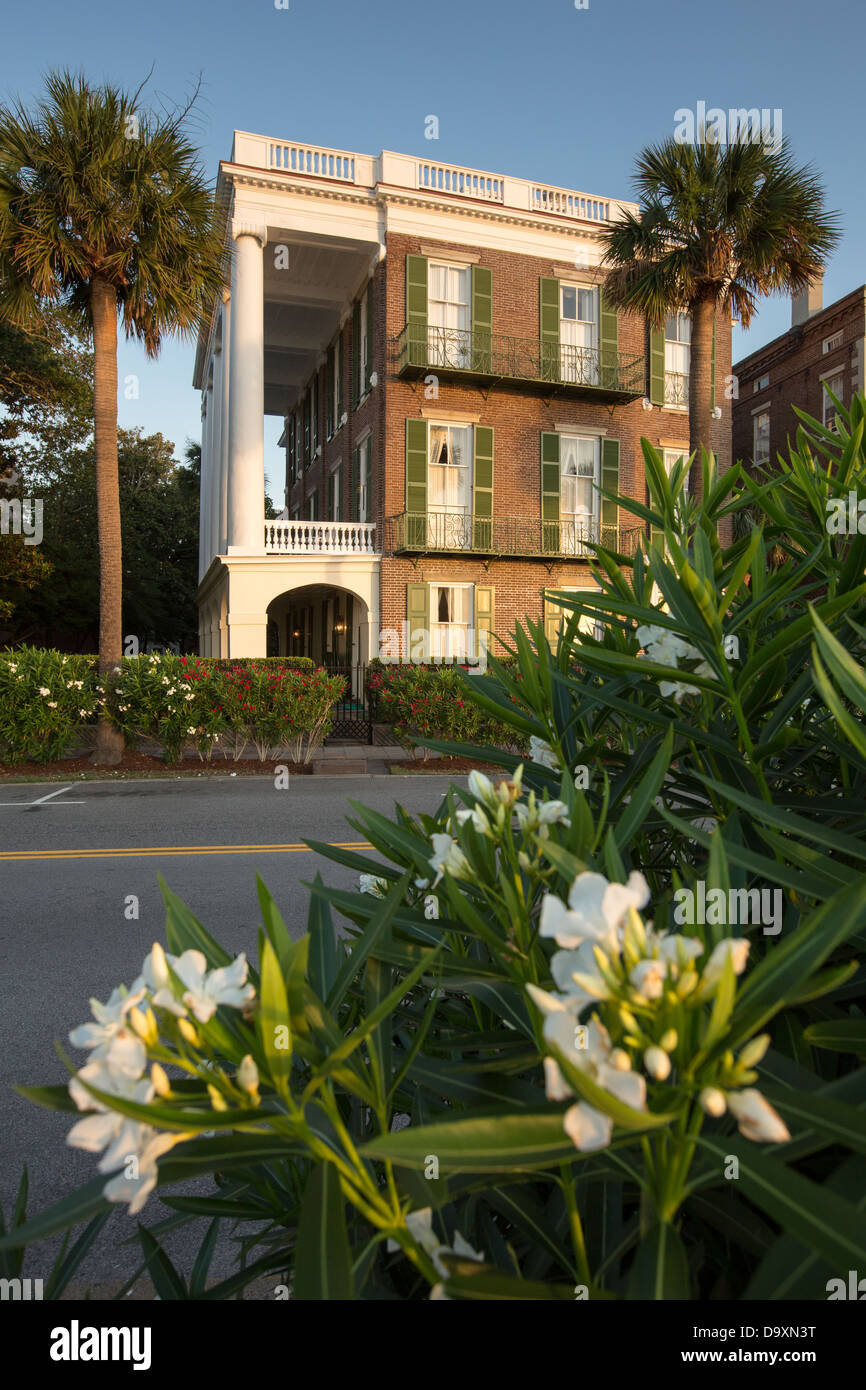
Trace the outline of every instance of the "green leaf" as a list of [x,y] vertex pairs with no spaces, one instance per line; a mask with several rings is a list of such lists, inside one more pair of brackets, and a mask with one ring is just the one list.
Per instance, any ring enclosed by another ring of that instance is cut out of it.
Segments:
[[166,908],[166,937],[169,948],[173,954],[180,955],[187,949],[196,949],[204,954],[211,969],[232,964],[232,958],[210,935],[182,900],[168,888],[162,875],[157,875]]
[[697,1142],[718,1160],[720,1175],[729,1156],[737,1157],[739,1167],[738,1190],[776,1221],[782,1228],[808,1248],[818,1252],[839,1270],[866,1266],[866,1216],[848,1202],[763,1153],[758,1145],[729,1135],[717,1138],[704,1135]]
[[265,940],[261,965],[261,1003],[258,1019],[262,1044],[275,1088],[284,1099],[288,1100],[290,1096],[290,1078],[292,1066],[292,1035],[287,993],[280,965],[270,940]]
[[197,1254],[191,1275],[189,1289],[190,1297],[194,1299],[200,1297],[205,1290],[207,1276],[216,1244],[219,1228],[219,1219],[215,1218],[209,1225],[207,1232]]
[[256,877],[257,893],[264,927],[282,968],[285,972],[287,959],[292,946],[292,941],[281,915],[272,896],[258,873]]
[[187,1300],[189,1295],[184,1281],[176,1271],[169,1258],[147,1228],[138,1222],[138,1234],[146,1264],[158,1296],[163,1301],[174,1301]]
[[438,1159],[440,1169],[450,1172],[507,1172],[517,1169],[532,1171],[553,1166],[575,1156],[574,1145],[563,1130],[563,1111],[551,1109],[527,1114],[502,1113],[478,1115],[417,1127],[411,1126],[401,1131],[378,1136],[364,1145],[361,1151],[364,1155],[411,1168],[424,1169],[431,1154]]
[[[866,1115],[863,1108],[841,1103],[820,1093],[811,1092],[802,1093],[785,1088],[769,1087],[764,1086],[763,1093],[787,1121],[791,1121],[817,1133],[829,1142],[842,1144],[856,1152],[866,1155]],[[785,1157],[784,1145],[779,1154]]]
[[569,1085],[574,1092],[596,1109],[611,1117],[616,1125],[629,1131],[640,1131],[662,1127],[677,1119],[679,1112],[655,1113],[633,1109],[611,1093],[600,1086],[582,1069],[574,1065],[565,1053],[554,1044],[550,1044],[550,1051],[555,1057]]
[[666,732],[646,774],[637,788],[632,792],[631,799],[615,830],[616,843],[620,850],[624,850],[644,823],[650,808],[661,789],[669,769],[673,750],[673,729],[669,727]]
[[344,1301],[353,1299],[352,1264],[345,1217],[345,1204],[336,1167],[328,1161],[315,1166],[307,1183],[298,1230],[295,1252],[293,1298],[300,1300]]
[[804,1040],[811,1045],[835,1051],[862,1055],[866,1055],[866,1018],[850,1018],[812,1024],[804,1030]]
[[38,1214],[22,1225],[0,1238],[0,1250],[8,1250],[26,1246],[90,1220],[97,1216],[111,1211],[111,1205],[102,1194],[108,1178],[99,1175],[84,1186]]
[[[338,974],[341,952],[328,902],[315,891],[310,896],[308,915],[308,930],[310,939],[309,956],[309,979],[311,987],[320,999],[327,999]],[[322,885],[321,874],[316,873],[315,888]]]
[[[479,1301],[575,1301],[575,1291],[572,1285],[548,1284],[520,1279],[506,1274],[493,1266],[465,1259],[443,1255],[442,1262],[449,1268],[449,1275],[444,1284],[444,1290],[449,1299]],[[598,1290],[589,1297],[605,1297]]]
[[349,987],[367,958],[376,948],[380,939],[387,933],[408,889],[412,871],[407,871],[389,891],[387,896],[363,933],[356,941],[351,952],[342,965],[326,1001],[329,1011],[334,1012],[342,1002]]
[[670,1223],[659,1222],[651,1226],[638,1245],[629,1280],[629,1298],[635,1300],[688,1300],[691,1296],[687,1256],[682,1240]]

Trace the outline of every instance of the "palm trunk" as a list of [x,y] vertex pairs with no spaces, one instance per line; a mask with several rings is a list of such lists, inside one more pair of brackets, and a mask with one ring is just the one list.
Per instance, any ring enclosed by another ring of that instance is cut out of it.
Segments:
[[702,447],[711,452],[712,404],[712,341],[716,306],[713,298],[699,300],[691,305],[691,338],[689,392],[689,448],[693,458],[689,480],[689,496],[697,502],[702,497]]
[[[117,311],[116,292],[111,284],[96,277],[92,284],[91,292],[94,350],[94,421],[98,538],[100,570],[99,668],[100,682],[106,690],[112,674],[120,669],[122,656],[122,553],[117,444]],[[90,762],[100,765],[117,765],[123,756],[124,742],[122,734],[101,714],[98,726],[96,746]]]

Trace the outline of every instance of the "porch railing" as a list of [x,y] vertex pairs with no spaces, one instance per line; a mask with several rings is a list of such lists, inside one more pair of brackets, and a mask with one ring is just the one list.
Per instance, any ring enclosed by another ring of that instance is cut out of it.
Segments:
[[302,520],[270,520],[265,523],[265,553],[282,555],[337,554],[343,555],[356,554],[373,555],[377,553],[376,546],[375,524],[364,522],[343,522]]

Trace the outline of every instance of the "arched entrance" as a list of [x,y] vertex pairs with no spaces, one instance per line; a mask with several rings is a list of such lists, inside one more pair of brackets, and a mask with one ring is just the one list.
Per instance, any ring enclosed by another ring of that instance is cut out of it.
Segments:
[[338,586],[316,583],[289,590],[279,595],[267,607],[268,626],[280,655],[309,657],[316,665],[344,678],[344,696],[334,710],[332,730],[328,741],[372,742],[372,726],[366,693],[366,675],[372,640],[370,613],[367,603],[358,594]]

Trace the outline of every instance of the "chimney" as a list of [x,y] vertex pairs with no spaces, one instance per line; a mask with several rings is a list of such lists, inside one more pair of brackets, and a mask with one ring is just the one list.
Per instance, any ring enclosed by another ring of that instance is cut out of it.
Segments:
[[823,306],[822,288],[823,282],[823,271],[820,271],[803,291],[792,297],[792,328],[800,325],[819,312]]

